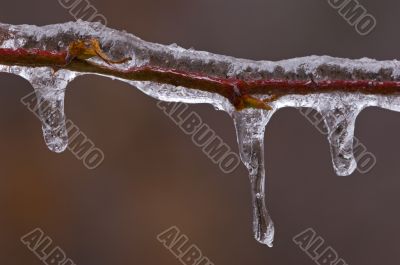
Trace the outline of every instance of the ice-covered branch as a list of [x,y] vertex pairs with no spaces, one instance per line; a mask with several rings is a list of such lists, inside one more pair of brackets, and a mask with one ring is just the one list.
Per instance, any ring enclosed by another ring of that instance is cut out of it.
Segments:
[[[253,61],[240,59],[192,50],[186,50],[175,45],[165,46],[144,41],[128,33],[105,28],[100,24],[81,22],[41,27],[29,26],[15,26],[0,24],[0,64],[13,66],[46,67],[68,70],[80,73],[88,73],[104,75],[129,81],[147,81],[162,84],[215,93],[222,96],[238,109],[249,107],[262,108],[262,104],[252,104],[257,102],[247,98],[253,95],[273,96],[278,97],[291,94],[309,94],[319,92],[341,91],[350,92],[359,92],[367,94],[394,94],[400,89],[400,66],[397,61],[386,61],[380,62],[369,59],[354,60],[314,56],[274,62],[264,61]],[[121,67],[108,65],[96,58],[92,60],[84,60],[77,58],[67,63],[68,47],[72,42],[83,39],[97,39],[108,53],[115,58],[129,56],[133,59]]]
[[254,223],[254,235],[258,241],[271,246],[273,241],[274,229],[264,201],[265,195],[264,138],[264,129],[273,114],[279,109],[285,107],[307,107],[316,109],[323,115],[328,132],[328,139],[331,146],[332,159],[335,170],[339,175],[350,175],[358,165],[353,153],[353,142],[354,126],[357,115],[367,106],[376,106],[400,112],[400,65],[398,61],[378,61],[366,58],[357,60],[342,59],[325,56],[313,56],[273,62],[245,60],[182,48],[176,45],[168,46],[146,42],[128,33],[107,28],[99,24],[79,21],[70,23],[40,27],[25,25],[19,26],[0,24],[0,71],[19,75],[28,80],[34,88],[39,102],[38,113],[41,117],[45,141],[52,151],[61,152],[67,147],[68,139],[64,113],[64,92],[69,82],[79,75],[94,74],[114,78],[130,84],[152,97],[166,101],[177,101],[189,103],[208,103],[230,114],[234,120],[237,132],[241,159],[249,170],[252,192]]

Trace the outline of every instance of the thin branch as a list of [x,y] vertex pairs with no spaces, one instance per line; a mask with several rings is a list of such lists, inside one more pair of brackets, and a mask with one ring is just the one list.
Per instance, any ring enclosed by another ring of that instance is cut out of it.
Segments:
[[[30,44],[17,48],[0,48],[0,64],[11,66],[40,67],[49,67],[55,70],[65,69],[77,72],[99,74],[134,81],[148,81],[216,93],[225,97],[239,110],[247,107],[262,108],[267,108],[252,95],[272,96],[271,101],[282,96],[292,94],[310,94],[340,91],[353,93],[358,92],[366,94],[392,94],[400,92],[400,81],[397,75],[398,69],[397,61],[380,62],[372,60],[357,60],[339,59],[327,57],[308,57],[313,62],[307,62],[307,57],[298,59],[276,62],[256,62],[228,57],[163,45],[147,43],[129,34],[117,32],[119,38],[124,37],[121,46],[129,44],[135,58],[146,57],[140,59],[147,62],[141,65],[133,63],[124,68],[99,63],[77,57],[69,62],[68,57],[70,44],[85,39],[97,39],[107,52],[112,52],[112,48],[107,49],[108,41],[101,42],[102,32],[94,31],[83,36],[78,36],[77,24],[69,23],[67,27],[58,25],[47,27],[60,27],[59,32],[50,36],[45,36],[40,40],[32,40],[33,36],[25,26],[12,26],[0,24],[0,45],[8,40],[17,39]],[[43,42],[49,41],[50,37],[52,42],[68,39],[67,48],[56,47],[43,49]],[[232,74],[232,69],[241,65],[241,69]],[[45,32],[46,28],[34,28]],[[94,25],[86,23],[86,28]],[[113,47],[121,53],[122,49]],[[71,33],[66,38],[66,32]]]

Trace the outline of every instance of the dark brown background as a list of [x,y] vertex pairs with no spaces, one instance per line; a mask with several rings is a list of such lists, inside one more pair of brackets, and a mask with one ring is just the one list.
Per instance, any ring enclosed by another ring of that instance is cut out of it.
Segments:
[[[50,152],[43,143],[39,121],[18,101],[32,89],[27,82],[18,77],[0,74],[0,166],[0,264],[42,264],[19,240],[21,236],[36,227],[41,227],[78,265],[181,264],[156,239],[156,234],[175,224],[217,265],[261,264],[298,265],[315,263],[292,242],[292,236],[311,226],[351,265],[399,264],[400,215],[398,209],[400,198],[400,166],[397,155],[400,145],[400,114],[377,109],[368,109],[358,118],[356,135],[378,159],[377,165],[370,174],[339,177],[334,175],[326,139],[294,109],[281,110],[272,120],[266,132],[266,155],[268,186],[268,201],[277,229],[275,247],[270,249],[257,243],[251,235],[251,215],[249,186],[245,169],[241,165],[233,174],[225,175],[155,106],[156,101],[126,84],[99,77],[88,76],[75,80],[67,89],[66,114],[105,152],[106,158],[101,167],[93,171],[88,170],[69,152],[59,155]],[[165,1],[91,0],[92,4],[108,18],[109,26],[131,32],[146,40],[166,44],[177,43],[185,47],[246,58],[275,60],[312,54],[356,58],[365,56],[380,59],[400,58],[400,41],[398,31],[400,2],[393,0],[364,0],[360,1],[378,20],[378,27],[367,37],[360,36],[323,0],[173,0]],[[48,24],[73,20],[69,13],[55,0],[14,0],[1,2],[0,21],[6,23]],[[232,120],[227,115],[207,105],[191,106],[227,142],[237,150]]]

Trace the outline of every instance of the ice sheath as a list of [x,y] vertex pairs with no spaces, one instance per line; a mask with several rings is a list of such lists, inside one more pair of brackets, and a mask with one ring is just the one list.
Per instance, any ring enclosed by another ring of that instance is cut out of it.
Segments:
[[[313,108],[321,114],[326,124],[334,169],[338,175],[349,175],[358,167],[353,152],[354,125],[358,114],[366,107],[375,106],[400,112],[400,65],[398,61],[378,61],[365,58],[357,60],[334,58],[326,56],[313,56],[273,62],[245,60],[182,48],[176,45],[168,46],[146,42],[131,34],[107,28],[100,24],[80,21],[41,27],[26,25],[14,26],[0,23],[0,72],[15,74],[24,78],[31,83],[36,93],[38,102],[38,113],[40,117],[45,141],[49,148],[56,153],[64,151],[68,143],[68,136],[65,128],[64,95],[68,83],[78,76],[88,74],[102,75],[128,83],[152,97],[163,101],[193,103],[207,103],[226,112],[233,118],[236,128],[241,160],[248,169],[251,186],[254,222],[253,223],[254,236],[261,243],[272,246],[274,235],[274,227],[266,206],[265,194],[264,137],[265,128],[274,113],[284,107]],[[120,65],[109,65],[98,58],[92,58],[88,60],[75,60],[66,65],[67,48],[70,43],[79,39],[97,39],[110,57],[116,60],[129,57],[133,59]],[[267,99],[272,96],[280,97],[269,104],[271,110],[253,108],[237,109],[245,95],[261,100]]]

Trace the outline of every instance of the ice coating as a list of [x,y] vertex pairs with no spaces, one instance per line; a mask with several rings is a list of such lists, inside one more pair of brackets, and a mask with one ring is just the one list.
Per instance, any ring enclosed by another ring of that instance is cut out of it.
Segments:
[[[357,60],[334,58],[327,56],[312,56],[275,62],[265,61],[252,61],[198,51],[184,49],[176,45],[168,46],[146,42],[131,34],[107,28],[99,24],[79,21],[69,23],[39,27],[27,25],[19,26],[0,24],[0,48],[17,49],[35,49],[52,52],[57,51],[66,51],[69,43],[78,38],[97,38],[110,56],[116,59],[131,57],[131,61],[113,67],[123,70],[146,66],[174,69],[184,72],[200,73],[205,76],[224,79],[251,80],[284,80],[291,81],[305,80],[311,82],[339,80],[369,80],[373,82],[400,81],[400,65],[398,61],[379,61],[365,58]],[[375,106],[400,112],[400,100],[397,94],[386,95],[355,92],[334,91],[323,93],[298,93],[294,91],[270,103],[272,110],[248,109],[237,111],[228,99],[218,94],[185,87],[146,81],[133,81],[118,77],[108,76],[128,83],[139,89],[148,95],[159,100],[190,103],[208,103],[220,110],[226,111],[233,119],[236,127],[239,150],[242,161],[248,170],[252,193],[253,225],[254,236],[260,243],[271,246],[274,238],[274,227],[266,206],[266,200],[264,149],[264,131],[272,115],[278,110],[285,107],[304,107],[316,109],[322,116],[328,129],[327,133],[332,156],[333,166],[337,175],[349,175],[358,167],[353,152],[353,141],[355,121],[359,113],[366,107]],[[0,71],[18,75],[28,80],[32,85],[37,95],[45,142],[52,151],[59,152],[64,151],[68,143],[68,137],[65,129],[64,96],[66,87],[75,77],[86,73],[54,69],[50,67],[29,67],[0,65]],[[256,96],[261,100],[272,95],[262,94]],[[92,58],[96,63],[106,65],[99,58]]]

